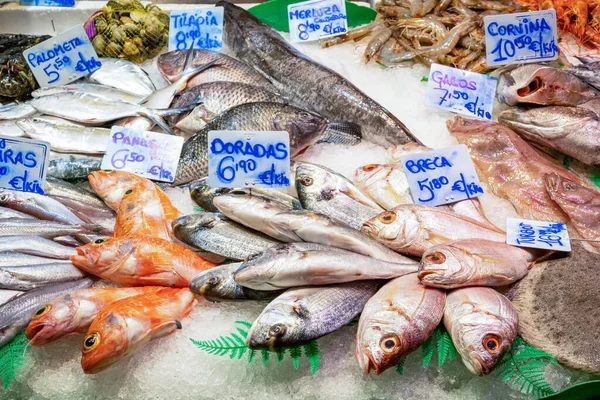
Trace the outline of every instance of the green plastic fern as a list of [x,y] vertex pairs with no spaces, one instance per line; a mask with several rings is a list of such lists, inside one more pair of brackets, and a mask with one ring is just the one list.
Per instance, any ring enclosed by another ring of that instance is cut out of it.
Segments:
[[24,332],[21,332],[0,349],[0,380],[1,378],[5,390],[9,387],[25,363],[27,356],[27,351],[29,347],[27,339]]
[[309,359],[309,363],[311,368],[311,375],[315,375],[320,363],[319,350],[318,345],[316,341],[311,341],[303,346],[305,355]]
[[551,386],[545,379],[545,367],[550,363],[557,364],[557,362],[550,354],[529,345],[520,337],[517,337],[513,342],[510,350],[500,362],[496,365],[497,376],[502,378],[504,382],[509,382],[522,393],[539,397],[546,396],[555,393]]
[[422,351],[423,357],[422,364],[423,368],[427,368],[433,357],[434,349],[434,335],[432,335],[423,343],[422,347]]
[[406,359],[406,357],[402,357],[400,361],[396,366],[396,372],[401,376],[405,375],[404,374],[404,367]]

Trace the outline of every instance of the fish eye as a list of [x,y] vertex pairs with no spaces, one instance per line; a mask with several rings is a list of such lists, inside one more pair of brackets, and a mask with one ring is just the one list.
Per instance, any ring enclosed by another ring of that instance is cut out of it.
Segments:
[[314,182],[313,178],[312,178],[308,176],[301,176],[299,179],[302,185],[303,184],[305,186],[311,186],[313,183]]
[[285,335],[286,331],[286,327],[282,324],[275,324],[270,328],[269,332],[269,336],[279,338]]
[[379,165],[375,164],[369,164],[362,167],[363,171],[368,172],[374,170]]
[[383,223],[385,224],[389,224],[393,223],[396,219],[397,217],[395,212],[391,211],[387,211],[382,213],[378,216],[378,220]]
[[566,191],[575,191],[577,188],[575,184],[568,182],[566,184],[565,182],[563,186]]
[[435,253],[428,255],[425,258],[429,261],[435,264],[441,264],[445,262],[446,260],[446,256],[441,252],[435,252]]
[[107,239],[105,239],[101,238],[103,239],[98,239],[93,242],[93,244],[94,244],[98,245],[103,243],[107,241]]
[[397,335],[393,334],[392,334],[382,337],[379,343],[380,348],[386,353],[390,353],[394,351],[400,344],[400,341]]
[[132,191],[134,190],[130,189],[128,190],[123,194],[126,195],[130,195],[130,194],[134,192]]
[[301,118],[309,118],[310,116],[311,115],[307,112],[301,112],[300,115]]
[[483,345],[486,350],[490,353],[495,354],[499,352],[501,347],[500,344],[500,339],[495,335],[487,335],[483,340]]
[[215,286],[219,283],[220,279],[218,277],[214,276],[210,278],[209,278],[206,283],[210,286]]
[[45,305],[37,310],[34,314],[33,318],[41,317],[42,316],[48,312],[51,308],[51,305]]
[[83,345],[83,352],[87,352],[91,350],[97,346],[100,342],[100,337],[99,333],[93,333],[85,337]]

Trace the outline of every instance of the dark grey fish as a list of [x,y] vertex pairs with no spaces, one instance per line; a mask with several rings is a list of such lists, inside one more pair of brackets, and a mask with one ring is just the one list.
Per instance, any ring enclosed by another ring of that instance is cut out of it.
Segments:
[[260,300],[273,299],[284,291],[258,291],[243,287],[236,283],[233,278],[233,274],[239,267],[242,263],[231,263],[212,268],[199,274],[190,281],[189,289],[194,292],[204,296],[209,300]]
[[47,176],[65,180],[82,179],[86,179],[90,173],[101,169],[102,159],[101,157],[67,155],[61,155],[49,161],[47,172]]
[[261,131],[284,130],[290,133],[290,145],[292,157],[318,140],[324,132],[327,122],[319,116],[293,106],[276,103],[248,103],[231,108],[214,119],[199,132],[186,141],[183,146],[174,184],[179,185],[204,177],[208,175],[208,151],[207,135],[210,130],[240,130]]
[[237,57],[248,63],[270,79],[279,92],[299,106],[315,112],[332,121],[347,121],[356,123],[361,126],[364,139],[386,147],[409,142],[415,139],[406,126],[388,111],[341,76],[332,70],[314,62],[291,46],[271,27],[261,22],[247,11],[228,2],[220,1],[216,4],[225,8],[224,40]]
[[360,125],[354,123],[334,122],[329,122],[327,128],[317,143],[327,143],[345,145],[351,145],[353,146],[359,144],[362,140],[362,131]]
[[14,236],[0,237],[0,252],[10,251],[22,253],[56,259],[61,259],[68,260],[73,255],[77,254],[75,248],[62,245],[53,241],[37,236],[18,235],[20,236]]
[[61,236],[71,235],[83,233],[84,234],[100,234],[105,230],[102,226],[91,224],[67,224],[58,222],[42,220],[13,218],[0,219],[0,236],[29,235],[33,235],[48,238],[53,238]]
[[69,262],[54,261],[44,264],[0,267],[0,288],[4,289],[21,290],[26,291],[44,286],[81,279],[87,276],[88,274],[79,269]]
[[30,291],[11,300],[0,307],[0,347],[5,344],[28,325],[35,312],[42,306],[48,303],[61,294],[76,290],[88,288],[92,286],[93,280],[89,278],[38,288]]

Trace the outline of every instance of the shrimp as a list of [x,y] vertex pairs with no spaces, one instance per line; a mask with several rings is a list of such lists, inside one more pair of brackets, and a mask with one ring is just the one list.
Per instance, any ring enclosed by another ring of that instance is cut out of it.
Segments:
[[396,6],[380,6],[376,7],[377,12],[378,12],[386,17],[399,18],[407,18],[411,16],[411,11],[407,8]]
[[410,9],[412,16],[417,17],[421,17],[427,14],[435,7],[437,0],[410,0]]
[[352,30],[343,35],[333,37],[328,39],[321,42],[321,47],[324,48],[330,47],[351,40],[358,40],[368,35],[371,31],[377,27],[383,26],[382,20],[377,20],[372,23],[368,25]]
[[482,55],[482,51],[474,51],[464,57],[458,62],[457,67],[457,68],[462,69],[466,69],[468,64],[473,61],[477,59]]
[[494,0],[462,0],[463,3],[468,7],[472,9],[489,10],[493,10],[497,11],[510,13],[518,10],[522,10],[524,8],[516,3],[508,1],[501,2]]
[[451,52],[456,46],[461,37],[466,35],[477,27],[477,22],[471,19],[467,19],[451,29],[443,40],[428,48],[425,48],[418,51],[418,55],[432,56],[437,59]]
[[366,49],[364,54],[366,63],[368,63],[380,50],[383,45],[389,40],[393,33],[391,29],[386,27],[380,31],[375,35],[373,37],[369,42]]

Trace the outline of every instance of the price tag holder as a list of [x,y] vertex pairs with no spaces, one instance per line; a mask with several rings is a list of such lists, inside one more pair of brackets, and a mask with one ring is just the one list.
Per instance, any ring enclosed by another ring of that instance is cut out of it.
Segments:
[[169,51],[189,49],[193,43],[194,48],[218,51],[222,48],[223,20],[224,10],[222,6],[192,10],[172,11],[170,15],[170,24],[168,49]]
[[58,7],[73,7],[75,4],[75,0],[20,0],[20,6],[37,6]]
[[6,189],[40,194],[44,194],[44,188],[46,177],[46,172],[49,160],[50,143],[21,138],[0,137],[0,187]]
[[347,18],[344,0],[312,0],[288,5],[288,14],[290,37],[291,42],[295,43],[300,42],[306,42],[339,35],[344,34],[348,31]]
[[23,54],[37,81],[41,87],[56,86],[62,86],[88,75],[99,69],[102,65],[82,25],[78,25],[60,34],[24,51]]
[[419,153],[405,155],[400,158],[407,178],[414,203],[432,206],[441,205],[475,197],[484,193],[482,189],[467,147],[463,145],[457,145],[442,149]]
[[428,81],[426,100],[426,105],[446,110],[460,114],[487,120],[491,120],[496,89],[498,81],[496,78],[485,75],[462,70],[438,64],[432,64]]
[[208,131],[208,158],[209,186],[214,187],[285,187],[290,186],[290,156],[289,133],[285,131]]
[[558,223],[530,220],[512,218],[508,218],[506,227],[507,237],[506,243],[511,245],[550,250],[571,252],[570,241],[566,225],[562,223]]
[[538,62],[556,60],[559,54],[557,32],[556,13],[555,9],[530,12],[493,15],[484,17],[484,23],[486,47],[486,64],[492,66]]
[[153,180],[169,182],[173,182],[175,178],[178,164],[184,140],[183,137],[175,136],[149,131],[139,131],[114,125],[111,130],[111,135],[107,145],[107,149],[101,164],[101,169],[120,170],[130,172]]

